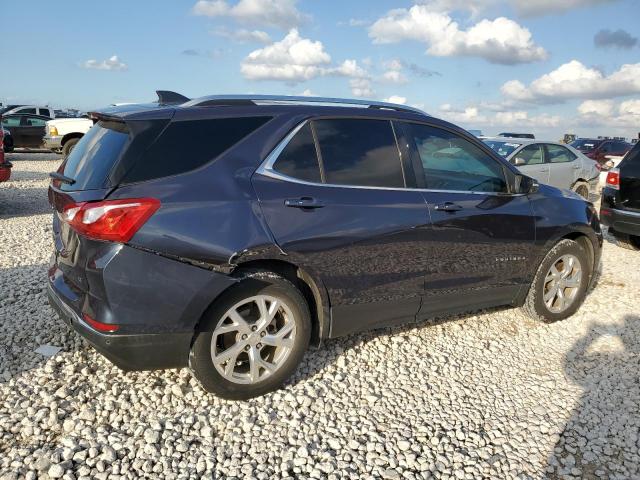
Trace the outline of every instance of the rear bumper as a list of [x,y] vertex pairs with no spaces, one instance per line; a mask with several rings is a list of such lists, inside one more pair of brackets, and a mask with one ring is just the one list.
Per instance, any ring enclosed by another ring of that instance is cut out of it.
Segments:
[[60,297],[50,283],[48,289],[49,302],[63,321],[82,336],[99,352],[118,367],[126,371],[141,370],[149,370],[185,367],[187,363],[191,339],[193,334],[187,333],[114,335],[101,333],[88,326],[72,308]]
[[45,135],[43,138],[43,147],[47,149],[56,150],[58,150],[62,148],[61,142],[63,137],[59,135],[57,136],[51,136]]
[[640,236],[640,213],[626,211],[618,209],[602,206],[600,212],[601,223],[618,232],[636,236]]
[[[88,267],[70,266],[58,261],[57,255],[53,254],[48,273],[48,292],[51,305],[66,323],[84,337],[103,355],[123,370],[148,370],[183,367],[187,365],[191,342],[198,322],[206,309],[216,297],[236,280],[227,276],[123,245],[100,242],[100,248],[92,258],[81,262]],[[83,320],[84,313],[102,324],[118,325],[118,330],[111,333],[99,332]],[[85,253],[91,252],[91,248],[85,247]]]

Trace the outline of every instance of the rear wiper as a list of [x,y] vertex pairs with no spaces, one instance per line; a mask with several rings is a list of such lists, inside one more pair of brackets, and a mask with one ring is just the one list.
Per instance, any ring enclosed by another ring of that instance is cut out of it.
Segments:
[[60,181],[67,184],[72,185],[76,182],[73,178],[69,177],[57,172],[52,172],[48,175],[52,178]]

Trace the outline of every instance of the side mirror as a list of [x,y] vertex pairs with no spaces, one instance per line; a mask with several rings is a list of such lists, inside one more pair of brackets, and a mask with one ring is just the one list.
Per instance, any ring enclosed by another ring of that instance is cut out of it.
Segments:
[[537,192],[539,188],[539,185],[538,181],[531,177],[524,175],[516,175],[515,189],[516,193],[525,194],[531,194]]
[[513,162],[515,166],[521,166],[526,164],[526,161],[523,159],[519,157],[515,158],[514,162]]

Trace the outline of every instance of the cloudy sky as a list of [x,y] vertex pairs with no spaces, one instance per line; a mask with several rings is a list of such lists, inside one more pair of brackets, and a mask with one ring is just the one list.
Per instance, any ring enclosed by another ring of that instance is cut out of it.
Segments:
[[491,134],[506,130],[532,131],[542,137],[559,138],[564,134],[637,136],[640,129],[640,30],[638,20],[638,0],[432,0],[400,1],[236,0],[128,1],[92,2],[69,0],[61,2],[29,1],[11,2],[11,22],[3,24],[2,73],[0,101],[7,103],[37,102],[64,107],[95,108],[116,102],[152,101],[156,89],[171,89],[191,97],[217,93],[260,93],[370,98],[417,105],[431,114]]

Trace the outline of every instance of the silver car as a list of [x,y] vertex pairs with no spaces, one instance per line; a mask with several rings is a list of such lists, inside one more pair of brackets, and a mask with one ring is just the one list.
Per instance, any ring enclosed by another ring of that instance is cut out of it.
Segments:
[[540,182],[560,188],[573,190],[585,198],[589,199],[589,194],[595,192],[598,185],[599,171],[597,162],[587,157],[577,150],[568,145],[556,142],[543,141],[531,139],[495,137],[482,139],[488,146],[508,160],[526,175],[535,178]]

